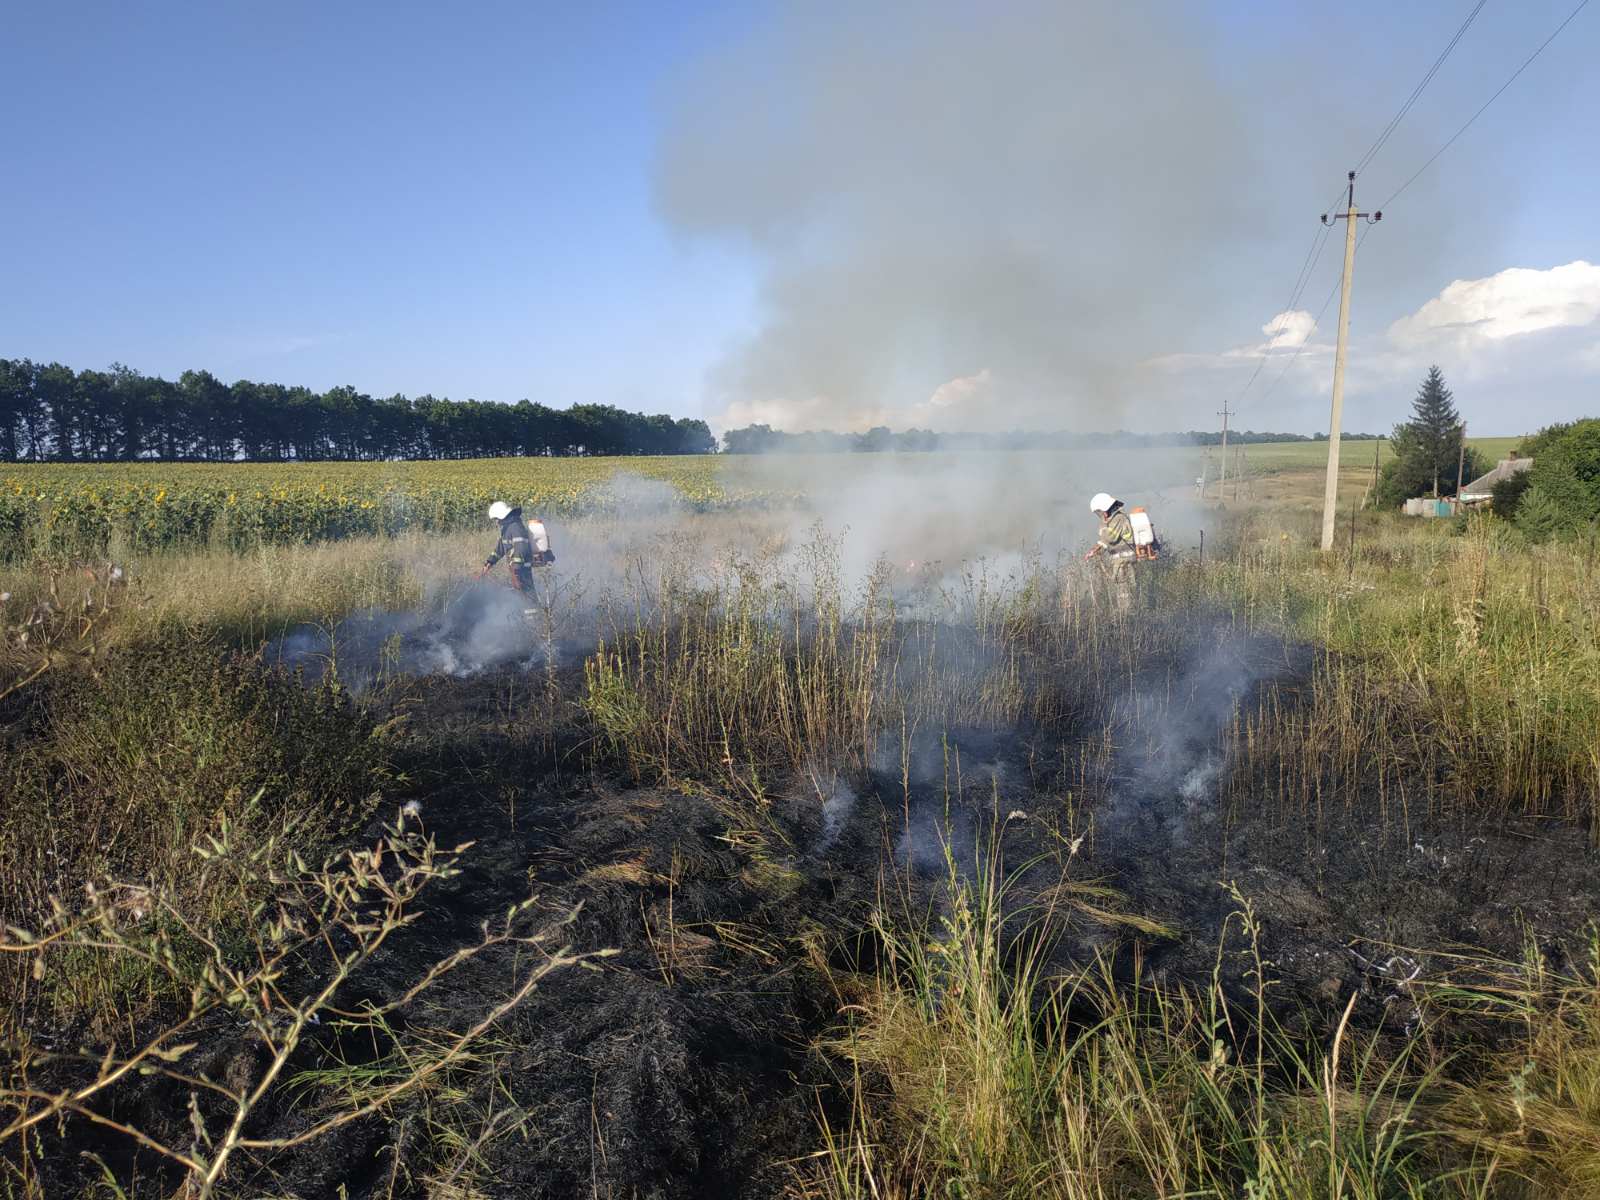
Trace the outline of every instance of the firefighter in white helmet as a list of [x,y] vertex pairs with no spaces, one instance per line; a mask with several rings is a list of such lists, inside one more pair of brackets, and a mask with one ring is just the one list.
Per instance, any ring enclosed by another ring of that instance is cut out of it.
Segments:
[[488,517],[499,524],[499,539],[495,549],[488,557],[480,573],[480,577],[495,567],[502,557],[508,558],[513,581],[518,590],[531,599],[535,594],[532,566],[553,563],[554,556],[549,547],[548,535],[544,525],[537,517],[525,520],[520,507],[513,507],[498,499],[488,508]]
[[1090,509],[1100,520],[1098,540],[1085,556],[1086,561],[1100,556],[1118,611],[1126,612],[1132,607],[1134,579],[1133,574],[1137,553],[1133,527],[1123,503],[1102,491],[1091,498]]

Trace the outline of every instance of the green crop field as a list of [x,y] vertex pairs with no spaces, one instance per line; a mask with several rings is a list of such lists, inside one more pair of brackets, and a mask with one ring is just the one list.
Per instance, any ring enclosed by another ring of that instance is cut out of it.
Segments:
[[479,525],[488,502],[499,497],[547,515],[567,516],[604,507],[616,495],[610,485],[619,471],[667,486],[682,504],[696,510],[767,505],[793,499],[721,476],[718,459],[685,456],[656,458],[540,458],[388,463],[14,465],[0,469],[0,562],[39,556],[67,557],[194,547],[218,542],[238,551],[264,545],[289,545],[402,532],[444,532]]
[[[1283,442],[1244,446],[1242,452],[1251,467],[1259,471],[1278,471],[1287,469],[1321,467],[1326,464],[1327,442]],[[1468,438],[1468,445],[1485,459],[1492,462],[1506,457],[1522,438],[1515,437],[1495,438]],[[1341,467],[1359,467],[1371,468],[1374,444],[1370,441],[1354,441],[1346,439],[1341,444]],[[1386,463],[1392,456],[1390,442],[1386,439],[1380,442],[1379,463]]]
[[[1003,482],[1021,476],[1059,478],[1063,497],[1109,485],[1150,497],[1163,490],[1187,490],[1203,472],[1214,481],[1221,456],[1215,448],[1175,448],[856,455],[695,456],[604,458],[537,458],[378,463],[212,464],[16,464],[0,468],[0,561],[95,556],[221,544],[236,550],[408,532],[446,532],[475,527],[489,501],[501,497],[548,516],[563,517],[604,509],[619,496],[618,475],[666,486],[661,497],[695,511],[805,505],[821,481],[880,471],[929,479],[962,474]],[[1321,494],[1317,473],[1326,461],[1326,442],[1252,444],[1230,453],[1230,474],[1250,482],[1253,499],[1307,503]],[[1347,442],[1342,450],[1341,503],[1361,494],[1371,476],[1373,442]],[[1505,456],[1518,438],[1472,439],[1470,444],[1489,462]]]
[[[1242,450],[1252,468],[1265,471],[1324,466],[1326,461],[1327,446],[1325,442],[1283,442],[1244,446]],[[1505,457],[1523,439],[1516,437],[1468,438],[1468,446],[1487,460],[1496,461]],[[1373,442],[1344,439],[1341,446],[1341,466],[1370,466],[1373,458]],[[1380,465],[1389,461],[1392,455],[1390,442],[1386,439],[1380,442]]]

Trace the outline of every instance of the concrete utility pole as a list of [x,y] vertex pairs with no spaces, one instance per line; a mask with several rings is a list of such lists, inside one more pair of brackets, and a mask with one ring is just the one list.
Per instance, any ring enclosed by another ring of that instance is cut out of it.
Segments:
[[[1323,215],[1321,219],[1326,226],[1341,218],[1348,222],[1342,280],[1329,435],[1329,446],[1321,545],[1323,552],[1333,550],[1337,514],[1336,503],[1340,453],[1344,374],[1346,361],[1351,286],[1356,243],[1355,220],[1368,215],[1356,211],[1353,195],[1354,170],[1348,173],[1348,193],[1347,210],[1344,214]],[[1381,211],[1370,215],[1369,222],[1381,221]]]
[[1226,399],[1223,407],[1219,414],[1222,418],[1221,447],[1221,473],[1219,483],[1219,500],[1226,500],[1226,494],[1228,451],[1228,421],[1231,414]]
[[1456,499],[1459,504],[1464,481],[1463,477],[1466,434],[1466,424],[1463,420],[1460,430],[1460,442],[1458,450],[1458,471],[1457,486],[1455,490]]

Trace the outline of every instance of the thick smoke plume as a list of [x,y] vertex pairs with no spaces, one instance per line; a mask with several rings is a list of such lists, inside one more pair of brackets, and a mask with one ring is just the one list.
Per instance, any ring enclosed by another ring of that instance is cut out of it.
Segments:
[[768,257],[764,327],[726,360],[713,384],[731,425],[764,418],[787,427],[860,428],[877,423],[945,428],[1116,426],[1125,422],[1126,371],[1152,321],[1178,310],[1197,290],[1172,283],[1205,279],[1244,222],[1223,212],[1206,217],[1214,237],[1197,237],[1182,209],[1252,171],[1243,111],[1193,45],[1182,7],[1164,8],[1161,22],[1132,6],[1031,4],[984,8],[939,3],[913,6],[798,6],[763,40],[711,65],[692,88],[660,169],[660,205],[679,227],[745,238]]
[[[1312,47],[1265,47],[1260,29],[1236,30],[1208,5],[1057,3],[1021,0],[979,6],[936,0],[928,3],[783,5],[771,23],[702,62],[682,85],[657,172],[658,207],[675,229],[749,250],[760,265],[761,324],[713,370],[707,411],[725,428],[760,421],[782,428],[1098,429],[1163,427],[1185,399],[1182,381],[1140,366],[1158,354],[1240,344],[1283,305],[1290,275],[1338,179],[1380,126],[1383,105],[1319,104],[1295,69]],[[1415,264],[1437,249],[1443,223],[1432,214],[1425,228],[1408,227],[1368,268],[1367,287],[1392,264]],[[1385,153],[1404,161],[1430,137],[1415,117]],[[1368,66],[1393,38],[1369,33],[1359,51]]]

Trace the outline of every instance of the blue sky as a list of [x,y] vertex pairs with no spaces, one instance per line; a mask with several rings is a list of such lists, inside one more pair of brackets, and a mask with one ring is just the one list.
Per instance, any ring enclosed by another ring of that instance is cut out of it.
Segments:
[[[1057,4],[806,5],[12,4],[6,12],[0,99],[9,181],[0,191],[0,354],[175,375],[183,370],[373,392],[603,402],[738,423],[1169,428],[1203,424],[1267,356],[1240,423],[1310,431],[1324,422],[1333,309],[1319,325],[1287,317],[1270,333],[1333,185],[1374,138],[1471,6],[1462,2],[1375,6],[1339,23],[1324,6],[1234,3],[1128,5],[1116,18]],[[1388,426],[1429,358],[1439,358],[1475,431],[1503,432],[1600,408],[1600,279],[1550,268],[1598,261],[1600,7],[1585,12],[1370,234],[1358,263],[1349,426]],[[1358,188],[1364,205],[1396,188],[1567,14],[1574,0],[1492,0]],[[1315,312],[1336,276],[1339,245],[1330,243],[1299,308]],[[1254,412],[1251,403],[1291,358],[1283,380]]]

